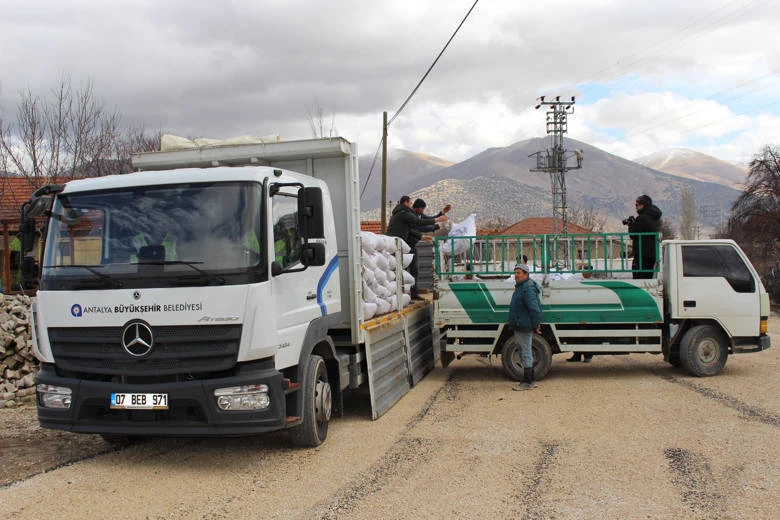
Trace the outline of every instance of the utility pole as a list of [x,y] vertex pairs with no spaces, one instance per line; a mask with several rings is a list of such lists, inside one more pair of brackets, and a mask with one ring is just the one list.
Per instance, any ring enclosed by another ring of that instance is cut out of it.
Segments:
[[[547,114],[546,130],[548,135],[552,135],[552,148],[529,155],[529,157],[536,156],[536,167],[529,170],[533,172],[544,172],[550,174],[553,203],[553,235],[568,233],[567,198],[565,175],[570,169],[580,169],[582,165],[582,150],[577,150],[570,152],[564,149],[563,142],[563,136],[567,131],[567,115],[572,113],[576,97],[572,96],[570,101],[561,101],[560,96],[556,96],[555,101],[545,101],[545,96],[541,96],[535,108],[538,109],[543,106],[549,107]],[[572,157],[576,157],[576,166],[568,166],[568,160]],[[559,229],[559,221],[562,227]]]
[[380,204],[381,210],[381,233],[386,233],[386,216],[387,212],[386,208],[387,194],[387,112],[383,111],[383,125],[382,148],[382,171],[381,194],[381,200]]

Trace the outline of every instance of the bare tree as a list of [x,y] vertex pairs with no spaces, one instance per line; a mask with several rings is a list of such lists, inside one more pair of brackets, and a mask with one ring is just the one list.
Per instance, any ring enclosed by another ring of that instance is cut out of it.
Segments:
[[33,187],[56,182],[63,176],[72,177],[98,176],[116,172],[115,165],[119,159],[116,155],[117,141],[120,137],[120,116],[118,112],[106,110],[103,103],[96,98],[92,82],[88,81],[78,89],[74,88],[69,75],[63,75],[57,87],[50,98],[41,98],[29,89],[23,91],[17,109],[16,128],[0,123],[0,163],[7,172],[12,170],[25,177]]
[[767,146],[750,161],[748,177],[743,192],[732,206],[732,215],[728,222],[727,236],[738,242],[758,271],[766,288],[775,302],[780,303],[780,149],[774,146]]
[[595,211],[596,210],[592,207],[585,209],[575,206],[568,209],[568,222],[576,224],[585,228],[593,232],[601,232],[604,230],[606,223],[606,218]]
[[680,236],[683,239],[695,239],[697,233],[696,210],[695,197],[692,189],[690,186],[686,186],[681,189],[680,195],[681,205]]
[[669,218],[661,218],[661,225],[660,230],[661,236],[661,240],[666,240],[675,239],[677,236],[676,232],[672,223]]
[[334,137],[337,133],[335,126],[335,113],[331,117],[330,127],[327,126],[325,120],[325,113],[323,108],[315,98],[313,107],[306,106],[307,117],[313,138]]

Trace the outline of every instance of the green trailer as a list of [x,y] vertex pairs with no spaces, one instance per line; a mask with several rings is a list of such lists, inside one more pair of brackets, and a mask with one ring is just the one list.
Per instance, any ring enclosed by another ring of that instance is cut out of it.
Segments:
[[735,242],[726,240],[666,241],[657,245],[659,262],[641,270],[652,277],[635,279],[636,270],[632,269],[631,233],[601,233],[593,234],[459,237],[436,237],[434,247],[434,271],[436,276],[435,325],[442,331],[441,360],[445,366],[462,355],[500,356],[508,378],[521,380],[523,368],[513,334],[507,324],[509,305],[514,288],[513,266],[527,256],[532,278],[539,284],[544,315],[540,334],[534,334],[533,345],[535,377],[540,380],[550,369],[554,353],[581,352],[599,355],[637,353],[663,354],[665,360],[698,376],[714,375],[722,369],[729,354],[763,350],[770,346],[767,330],[769,299],[754,268]]

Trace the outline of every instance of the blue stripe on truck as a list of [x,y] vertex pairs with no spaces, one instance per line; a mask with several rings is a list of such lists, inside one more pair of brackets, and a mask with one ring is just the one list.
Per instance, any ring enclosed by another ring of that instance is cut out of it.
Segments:
[[330,261],[318,282],[317,289],[317,302],[320,307],[323,316],[327,316],[327,309],[323,299],[323,291],[333,274],[338,268],[338,254]]

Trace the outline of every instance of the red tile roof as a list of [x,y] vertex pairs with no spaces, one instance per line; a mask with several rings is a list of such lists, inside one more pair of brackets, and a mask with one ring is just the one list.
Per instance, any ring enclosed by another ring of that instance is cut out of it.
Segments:
[[30,196],[36,189],[27,178],[18,176],[4,175],[0,177],[0,220],[12,222],[18,222],[20,218],[20,212],[21,204],[29,199]]
[[[520,221],[500,231],[500,235],[515,235],[538,234],[549,234],[553,232],[553,217],[532,217]],[[570,234],[583,233],[592,233],[592,231],[573,223],[568,223],[568,231]],[[562,223],[559,219],[558,224],[558,231],[561,233]]]
[[381,221],[361,221],[361,231],[369,231],[377,234],[381,234]]

